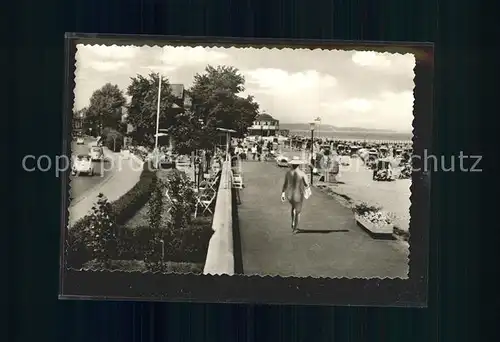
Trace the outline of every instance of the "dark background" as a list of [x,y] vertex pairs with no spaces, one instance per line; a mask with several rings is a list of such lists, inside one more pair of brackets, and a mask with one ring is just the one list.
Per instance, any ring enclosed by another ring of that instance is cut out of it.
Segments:
[[1,283],[6,286],[7,310],[3,341],[37,340],[82,342],[93,341],[358,341],[462,341],[485,340],[488,326],[494,331],[494,315],[483,312],[494,303],[494,292],[488,293],[487,287],[495,288],[493,277],[499,268],[495,265],[493,238],[497,225],[489,225],[489,213],[481,193],[486,175],[482,173],[450,173],[433,175],[433,210],[431,230],[430,300],[428,309],[264,306],[213,304],[120,303],[116,302],[58,301],[58,280],[60,209],[60,181],[51,173],[24,173],[20,163],[22,155],[61,154],[62,121],[61,117],[64,74],[63,36],[65,31],[110,33],[287,38],[310,38],[362,40],[436,41],[436,94],[434,134],[436,153],[447,155],[460,151],[473,155],[483,154],[486,144],[480,144],[480,138],[491,137],[482,126],[495,126],[489,118],[496,115],[495,101],[483,101],[480,96],[495,95],[487,84],[496,74],[485,65],[487,54],[493,62],[498,28],[486,17],[492,11],[480,10],[481,2],[415,0],[357,1],[269,0],[265,1],[195,0],[72,0],[19,0],[2,6],[2,56],[5,103],[2,113],[6,152],[10,159],[5,166],[2,232],[8,272]]

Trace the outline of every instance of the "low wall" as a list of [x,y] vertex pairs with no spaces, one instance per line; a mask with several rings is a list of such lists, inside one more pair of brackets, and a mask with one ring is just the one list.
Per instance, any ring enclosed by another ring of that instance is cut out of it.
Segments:
[[212,229],[215,231],[210,240],[203,274],[219,275],[224,274],[233,275],[235,262],[234,257],[233,230],[232,223],[232,179],[230,162],[226,160],[223,164],[214,213],[213,218]]

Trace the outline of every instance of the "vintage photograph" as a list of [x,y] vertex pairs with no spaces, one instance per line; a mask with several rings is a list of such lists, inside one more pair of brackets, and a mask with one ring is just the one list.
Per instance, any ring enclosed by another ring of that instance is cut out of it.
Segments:
[[229,48],[78,45],[76,57],[76,80],[71,150],[72,158],[66,268],[173,273],[271,275],[303,277],[358,278],[408,278],[408,240],[409,234],[414,72],[415,55],[351,50]]

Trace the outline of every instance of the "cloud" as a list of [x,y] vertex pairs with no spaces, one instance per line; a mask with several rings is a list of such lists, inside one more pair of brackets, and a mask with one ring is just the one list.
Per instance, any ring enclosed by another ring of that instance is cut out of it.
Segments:
[[246,94],[254,95],[262,110],[266,111],[283,122],[309,122],[313,116],[318,114],[320,108],[321,99],[329,99],[337,87],[337,79],[331,75],[322,74],[314,70],[305,70],[301,72],[288,72],[284,70],[276,68],[258,68],[258,69],[242,71],[246,78]]
[[352,98],[342,103],[344,107],[344,108],[351,111],[365,113],[369,111],[372,107],[372,102],[365,99],[356,98]]
[[397,93],[384,91],[380,93],[377,97],[371,99],[355,98],[351,98],[338,103],[322,103],[322,107],[327,115],[336,126],[351,127],[357,127],[377,129],[385,128],[400,131],[411,131],[411,125],[413,118],[413,102],[414,100],[412,91],[405,91]]
[[154,73],[159,72],[165,74],[173,71],[177,68],[170,65],[149,65],[147,66],[142,66],[140,67],[141,71],[142,71],[148,74],[152,72]]
[[358,65],[379,68],[387,68],[391,66],[391,61],[385,56],[383,54],[371,51],[358,51],[353,54],[352,59],[353,62]]
[[121,46],[87,45],[79,44],[77,47],[77,53],[76,58],[77,62],[77,66],[82,68],[83,70],[92,69],[98,72],[102,72],[106,73],[118,71],[127,68],[130,64],[137,56],[140,48],[132,46]]
[[229,56],[223,52],[206,49],[202,47],[181,47],[167,46],[169,47],[164,47],[160,58],[161,64],[171,67],[184,67],[188,66],[201,65],[205,66],[209,64],[223,63]]
[[289,94],[306,91],[319,91],[336,86],[337,82],[335,78],[329,75],[323,75],[314,70],[308,70],[303,72],[291,73],[280,69],[264,68],[259,68],[259,69],[243,72],[247,77],[247,82],[251,85],[256,86],[267,92],[281,94]]
[[207,65],[226,65],[236,67],[246,77],[245,90],[240,96],[253,95],[261,110],[266,111],[284,123],[291,122],[306,123],[319,116],[324,124],[354,127],[411,130],[414,74],[415,57],[411,54],[398,54],[354,51],[296,50],[181,47],[84,46],[80,45],[77,52],[76,88],[75,107],[81,108],[87,105],[92,92],[109,82],[125,90],[130,83],[130,78],[138,74],[146,75],[152,72],[160,72],[172,82],[191,87],[195,74],[202,73]]
[[351,59],[354,64],[362,67],[394,74],[398,74],[413,75],[416,62],[415,56],[409,53],[405,54],[398,54],[382,53],[371,51],[360,51],[353,53]]
[[96,45],[87,45],[79,44],[77,47],[79,52],[82,52],[87,55],[93,55],[93,57],[97,59],[118,60],[130,60],[136,57],[139,51],[139,47],[131,46],[120,46],[112,45],[114,46]]
[[128,64],[124,62],[118,61],[94,61],[90,63],[89,62],[89,67],[97,71],[104,72],[109,72],[118,70],[123,68],[127,66]]

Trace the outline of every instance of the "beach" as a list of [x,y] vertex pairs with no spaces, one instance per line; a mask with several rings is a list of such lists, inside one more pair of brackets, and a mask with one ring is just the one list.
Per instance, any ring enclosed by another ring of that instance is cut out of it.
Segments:
[[[357,141],[364,141],[362,140],[371,141],[411,141],[413,137],[412,133],[387,132],[365,131],[325,131],[317,130],[313,133],[315,138],[322,138],[338,140]],[[306,138],[310,137],[311,133],[310,131],[296,130],[290,130],[290,135],[293,136],[293,135],[302,136]]]
[[359,158],[350,158],[351,164],[349,167],[341,166],[339,176],[337,177],[338,183],[334,184],[328,184],[328,186],[334,193],[350,199],[353,204],[364,202],[370,205],[382,207],[382,210],[394,214],[395,218],[394,225],[398,228],[407,232],[409,228],[410,215],[409,211],[411,202],[410,199],[411,193],[410,189],[411,183],[411,179],[397,179],[391,182],[377,181],[372,181],[372,171],[366,168]]

